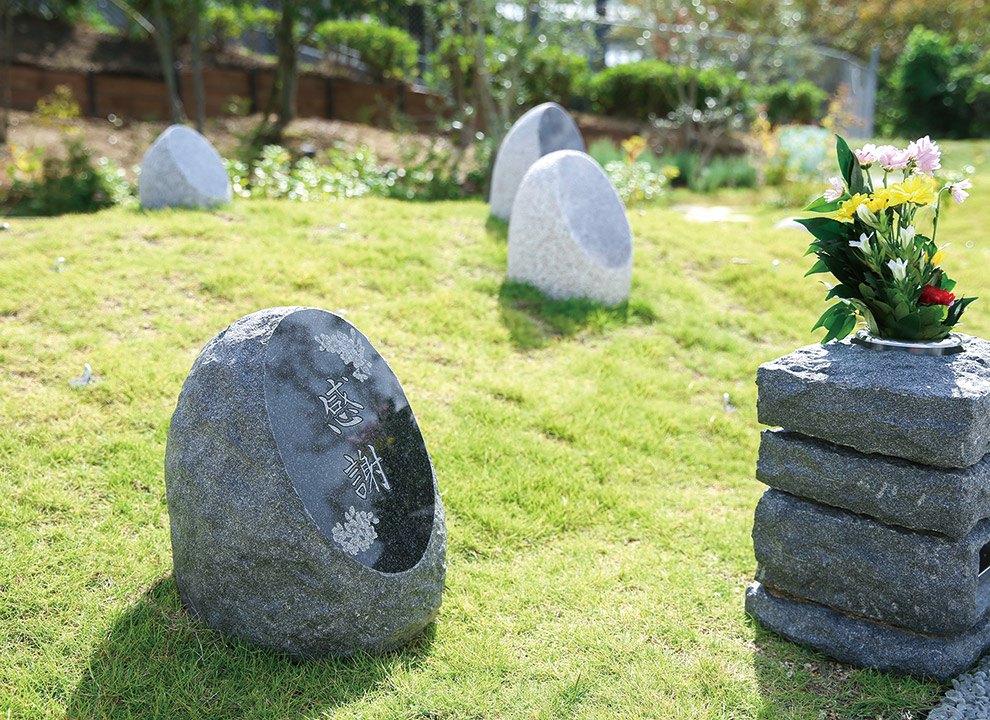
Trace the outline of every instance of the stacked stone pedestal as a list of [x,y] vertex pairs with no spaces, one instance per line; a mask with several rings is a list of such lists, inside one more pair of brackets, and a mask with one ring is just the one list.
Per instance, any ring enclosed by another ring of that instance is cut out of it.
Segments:
[[747,591],[746,610],[763,625],[795,641],[852,664],[916,676],[953,677],[972,665],[990,646],[990,342],[968,337],[964,354],[941,357],[869,350],[846,342],[807,346],[759,368],[759,421],[783,428],[763,431],[757,477],[769,486],[758,506],[752,531],[758,565],[756,581]]

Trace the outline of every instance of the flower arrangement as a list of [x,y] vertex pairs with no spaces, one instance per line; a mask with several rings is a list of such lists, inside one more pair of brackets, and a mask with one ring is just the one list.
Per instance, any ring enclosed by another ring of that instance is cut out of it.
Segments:
[[[830,187],[806,209],[832,216],[798,220],[814,237],[808,252],[817,254],[817,261],[807,274],[831,272],[839,284],[830,286],[826,300],[837,299],[822,315],[813,329],[824,327],[827,332],[822,342],[843,338],[854,330],[859,319],[865,322],[868,332],[874,337],[906,341],[937,342],[946,338],[975,297],[957,298],[952,292],[955,284],[940,267],[946,248],[937,248],[935,240],[942,197],[948,192],[958,204],[964,202],[972,185],[968,179],[938,188],[933,172],[941,167],[939,147],[927,136],[909,144],[906,149],[868,144],[854,152],[841,137],[837,136],[837,155],[841,176],[830,178]],[[931,237],[918,230],[916,220],[931,217]],[[870,168],[882,170],[882,182],[874,183]]]

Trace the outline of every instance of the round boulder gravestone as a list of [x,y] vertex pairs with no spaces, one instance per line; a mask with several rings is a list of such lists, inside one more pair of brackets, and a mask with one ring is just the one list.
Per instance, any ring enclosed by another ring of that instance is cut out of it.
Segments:
[[261,310],[238,320],[213,339],[198,356],[180,394],[168,433],[165,473],[176,581],[184,605],[210,627],[299,657],[346,656],[361,651],[376,653],[391,650],[418,635],[437,615],[444,583],[446,536],[444,513],[432,464],[412,410],[394,373],[364,335],[335,314],[313,308],[290,307]]
[[545,156],[534,164],[524,178],[514,204],[508,239],[508,279],[535,285],[549,297],[556,299],[584,297],[606,304],[618,304],[629,298],[632,272],[632,234],[623,204],[614,187],[597,162],[583,152],[563,150]]
[[531,166],[543,156],[555,151],[567,149],[585,151],[585,144],[578,128],[565,109],[553,102],[547,102],[530,109],[512,126],[500,145],[494,164],[490,197],[490,213],[507,222],[513,210],[513,203],[522,180]]
[[139,182],[139,195],[142,208],[157,209],[169,207],[211,207],[231,202],[232,192],[230,181],[220,156],[207,139],[194,129],[181,125],[172,125],[157,138],[143,157]]

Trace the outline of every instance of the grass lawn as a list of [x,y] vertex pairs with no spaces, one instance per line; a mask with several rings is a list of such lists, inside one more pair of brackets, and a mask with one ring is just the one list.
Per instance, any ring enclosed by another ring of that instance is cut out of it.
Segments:
[[[810,265],[803,233],[772,227],[786,212],[748,206],[749,222],[698,225],[662,205],[631,212],[636,264],[631,302],[616,311],[581,303],[553,303],[504,279],[507,234],[480,202],[419,204],[368,199],[316,205],[244,200],[217,212],[108,212],[46,220],[11,220],[0,246],[0,718],[768,718],[923,718],[944,687],[837,664],[761,630],[743,612],[744,591],[756,571],[749,531],[762,486],[754,477],[760,427],[755,414],[757,365],[817,339],[808,331],[824,307],[821,285],[803,275]],[[294,663],[277,654],[219,637],[182,611],[173,579],[162,464],[169,418],[195,355],[212,336],[246,313],[276,305],[309,305],[342,312],[376,344],[404,385],[434,460],[448,517],[448,583],[438,621],[414,645],[385,657]],[[945,264],[963,292],[986,296],[966,313],[964,331],[990,337],[990,293],[987,282],[990,177],[978,174],[972,200],[940,222],[940,242],[953,241]],[[990,145],[952,145],[952,161],[975,164]],[[69,387],[88,362],[99,382],[82,390]],[[68,259],[63,272],[51,270],[58,256]]]

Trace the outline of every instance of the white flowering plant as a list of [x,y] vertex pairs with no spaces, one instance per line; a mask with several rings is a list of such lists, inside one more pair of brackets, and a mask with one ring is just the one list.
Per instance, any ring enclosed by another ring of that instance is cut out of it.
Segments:
[[[959,204],[965,200],[972,185],[968,179],[939,187],[933,173],[940,168],[941,149],[927,136],[909,144],[906,149],[868,144],[854,152],[840,136],[835,136],[840,176],[830,178],[830,187],[805,210],[831,215],[798,220],[814,237],[807,252],[818,257],[807,275],[830,272],[839,284],[829,285],[826,300],[836,299],[813,327],[827,329],[822,342],[845,337],[862,321],[873,337],[909,341],[936,342],[946,338],[975,297],[957,298],[952,292],[956,285],[940,267],[947,245],[940,248],[935,243],[942,198],[947,193]],[[930,236],[921,231],[916,221],[927,215],[932,218]],[[875,182],[870,169],[882,171]]]

